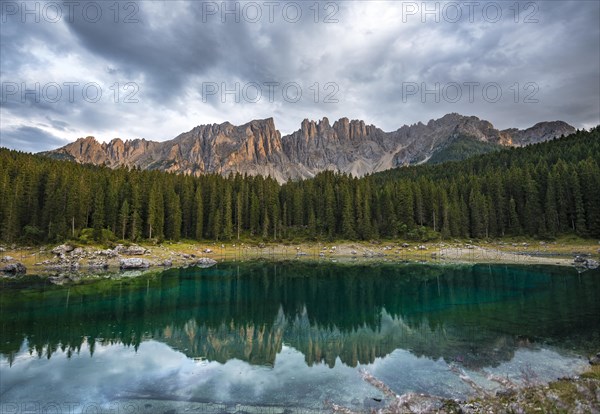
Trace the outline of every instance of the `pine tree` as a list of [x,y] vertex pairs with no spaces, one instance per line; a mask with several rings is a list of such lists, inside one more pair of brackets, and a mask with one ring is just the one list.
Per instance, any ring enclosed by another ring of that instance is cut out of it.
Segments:
[[331,182],[328,182],[325,187],[324,200],[324,204],[325,228],[329,239],[333,240],[336,230],[335,207],[335,198]]
[[243,222],[243,214],[242,209],[243,205],[242,200],[242,193],[238,192],[236,196],[236,220],[237,238],[238,242],[240,238],[240,234],[242,230]]
[[442,239],[448,239],[451,235],[451,230],[450,219],[451,215],[450,210],[451,209],[446,192],[441,192],[441,198],[440,202],[441,206],[441,215],[442,219],[441,228],[441,235]]
[[259,229],[260,211],[260,203],[258,197],[253,190],[251,195],[250,212],[250,229],[251,235],[257,234]]
[[542,211],[539,205],[538,192],[535,181],[527,174],[524,189],[525,198],[524,211],[524,223],[527,234],[532,235],[537,234],[540,226],[539,220],[541,216]]
[[355,218],[352,198],[348,188],[344,187],[342,194],[342,236],[346,239],[352,240],[356,238],[355,223],[354,224]]
[[520,223],[516,209],[516,204],[515,199],[511,197],[509,201],[508,212],[508,230],[511,235],[521,235],[521,228]]
[[556,198],[555,179],[553,174],[549,174],[548,180],[545,201],[545,210],[546,228],[549,235],[553,236],[557,235],[559,226],[558,217],[558,213],[556,203]]
[[164,230],[164,199],[161,184],[156,180],[149,194],[147,228],[147,234],[149,239],[155,238],[159,240],[163,238]]
[[222,230],[223,238],[226,240],[231,240],[233,236],[233,224],[232,197],[232,191],[230,185],[226,183],[222,200],[222,207],[223,215]]
[[104,190],[104,186],[101,182],[97,187],[94,198],[94,209],[92,217],[93,229],[94,229],[93,236],[96,241],[102,240],[102,231],[104,227],[104,220],[105,206],[104,201],[105,197]]
[[195,221],[194,219],[195,227],[195,239],[200,241],[203,237],[204,214],[203,211],[203,201],[202,194],[200,186],[197,186],[195,193],[194,201],[195,207]]
[[572,220],[574,225],[574,229],[579,235],[584,236],[586,235],[586,231],[585,212],[582,193],[577,172],[573,170],[571,176],[571,185],[573,197],[574,210],[574,217]]
[[121,206],[119,217],[119,224],[120,226],[122,239],[124,240],[126,239],[128,224],[129,224],[130,214],[129,204],[127,200],[124,200]]
[[181,236],[182,214],[179,196],[175,192],[171,186],[171,189],[166,192],[165,226],[165,237],[171,240],[178,241]]

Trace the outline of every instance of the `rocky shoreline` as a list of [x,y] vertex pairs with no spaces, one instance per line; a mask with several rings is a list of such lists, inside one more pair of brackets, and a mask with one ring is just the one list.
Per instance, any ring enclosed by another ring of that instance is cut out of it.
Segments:
[[[52,283],[61,284],[70,281],[77,281],[83,277],[99,275],[108,273],[138,271],[140,275],[145,271],[151,269],[189,266],[209,267],[215,265],[217,260],[207,257],[200,257],[194,254],[173,254],[168,258],[163,258],[164,255],[153,255],[150,249],[137,245],[124,246],[120,244],[111,249],[103,249],[76,247],[69,244],[62,244],[49,250],[42,248],[35,253],[31,253],[32,248],[25,248],[30,263],[32,257],[45,256],[51,256],[42,261],[37,261],[27,266],[12,256],[6,255],[1,258],[0,275],[7,277],[29,274],[47,275]],[[24,256],[23,251],[19,251],[20,257]]]
[[60,279],[74,275],[79,278],[100,273],[191,266],[209,267],[220,261],[242,261],[256,259],[279,260],[313,260],[339,262],[349,261],[404,262],[463,263],[503,263],[572,266],[581,271],[598,268],[599,264],[592,246],[568,252],[555,251],[542,241],[534,250],[528,243],[506,245],[502,242],[490,245],[476,245],[472,243],[378,243],[304,243],[295,245],[279,244],[266,245],[262,243],[252,244],[182,244],[168,242],[161,245],[146,246],[135,244],[128,245],[118,244],[110,248],[91,246],[78,247],[67,243],[50,248],[46,247],[36,248],[29,247],[8,249],[0,246],[0,275],[7,277],[28,274],[46,275]]

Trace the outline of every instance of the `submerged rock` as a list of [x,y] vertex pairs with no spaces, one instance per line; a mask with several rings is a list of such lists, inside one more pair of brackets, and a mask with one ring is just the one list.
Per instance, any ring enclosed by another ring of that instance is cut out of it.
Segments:
[[88,263],[88,268],[93,269],[105,269],[109,267],[108,262],[104,260],[90,260]]
[[198,259],[195,264],[196,266],[205,268],[210,267],[218,263],[217,262],[217,261],[213,259],[204,257],[199,259]]
[[50,262],[44,263],[44,266],[46,270],[55,271],[66,271],[70,270],[73,271],[77,271],[79,268],[80,264],[76,261],[70,262],[72,261],[60,261],[58,262]]
[[123,269],[139,269],[146,268],[150,267],[150,263],[148,260],[139,258],[130,258],[128,259],[122,259],[120,262],[120,268]]
[[53,276],[48,278],[48,279],[52,284],[60,286],[65,284],[66,283],[70,282],[70,279],[67,277],[63,275],[59,275],[57,276]]

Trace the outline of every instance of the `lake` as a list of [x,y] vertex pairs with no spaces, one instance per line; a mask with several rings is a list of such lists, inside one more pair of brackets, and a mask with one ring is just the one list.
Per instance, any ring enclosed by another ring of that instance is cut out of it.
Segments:
[[237,410],[243,412],[278,412],[282,406],[293,412],[319,412],[334,403],[359,411],[383,406],[383,394],[363,379],[361,373],[370,373],[397,393],[416,392],[463,399],[474,392],[450,367],[457,367],[482,386],[493,390],[497,385],[486,378],[489,374],[503,375],[518,383],[536,383],[578,373],[587,366],[586,355],[600,351],[600,271],[579,273],[572,268],[507,265],[352,264],[257,261],[242,263],[222,263],[207,269],[192,267],[130,277],[126,275],[67,286],[54,286],[45,279],[34,277],[0,281],[0,388],[1,412],[217,412]]

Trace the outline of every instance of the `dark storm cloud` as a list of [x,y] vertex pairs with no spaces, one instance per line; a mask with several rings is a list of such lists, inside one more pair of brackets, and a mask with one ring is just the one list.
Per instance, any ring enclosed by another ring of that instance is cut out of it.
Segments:
[[[123,22],[129,10],[120,9],[119,22],[113,22],[113,3],[102,3],[104,17],[96,24],[82,17],[83,1],[73,16],[66,14],[60,23],[21,24],[15,16],[3,16],[0,43],[2,47],[0,68],[3,82],[95,81],[103,87],[103,100],[92,104],[79,98],[72,102],[35,102],[30,99],[2,100],[2,131],[8,131],[14,144],[16,132],[33,134],[21,126],[43,123],[58,136],[73,139],[93,132],[103,139],[141,137],[164,140],[201,123],[230,121],[236,123],[272,116],[284,134],[296,129],[303,118],[339,117],[362,118],[387,130],[456,112],[488,119],[500,128],[530,126],[539,121],[562,119],[578,127],[600,124],[600,24],[600,3],[595,1],[570,2],[556,1],[536,2],[533,16],[528,2],[520,2],[519,23],[514,22],[514,2],[482,2],[472,22],[464,11],[459,21],[421,22],[422,12],[409,16],[401,14],[408,3],[423,8],[422,2],[338,2],[335,17],[339,23],[324,24],[326,2],[320,3],[319,23],[314,22],[313,2],[302,4],[302,18],[294,24],[284,18],[280,9],[274,15],[274,22],[269,22],[263,5],[263,16],[256,24],[243,17],[237,23],[230,14],[224,24],[219,14],[207,15],[206,3],[188,1],[138,2],[132,22]],[[284,100],[279,89],[273,103],[264,98],[258,103],[215,95],[204,99],[202,85],[210,82],[231,88],[251,82],[295,82],[302,86],[302,99],[296,103]],[[463,99],[457,102],[417,95],[404,100],[407,82],[430,88],[455,82],[496,83],[502,87],[503,99],[490,103],[480,96],[473,102]],[[502,5],[503,18],[496,23],[482,19],[481,8],[489,3]],[[138,89],[135,104],[123,103],[123,82],[134,82]],[[336,103],[324,102],[327,82],[337,85]],[[525,84],[536,84],[535,103],[524,103]],[[115,82],[121,87],[119,99],[113,97]],[[515,83],[519,90],[518,103],[512,98]],[[538,22],[524,23],[526,17],[536,18]],[[230,11],[237,3],[228,1]],[[209,5],[222,8],[220,1]],[[318,83],[318,100],[313,88]]]

